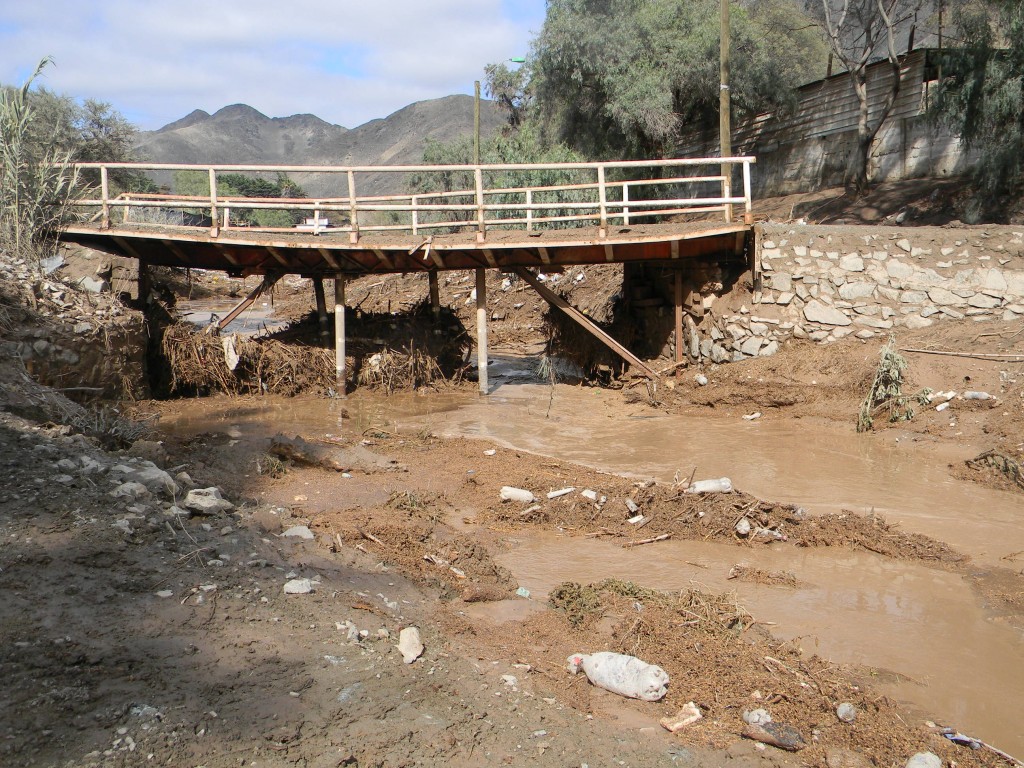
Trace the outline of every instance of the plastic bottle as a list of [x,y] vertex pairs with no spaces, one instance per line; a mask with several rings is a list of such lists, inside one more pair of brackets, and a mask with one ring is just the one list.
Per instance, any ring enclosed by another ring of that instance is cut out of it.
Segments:
[[725,492],[731,492],[733,489],[731,481],[728,477],[723,477],[715,479],[699,480],[692,483],[685,489],[684,493],[702,493]]
[[963,393],[963,398],[969,400],[988,400],[992,397],[989,393],[980,391],[967,391]]
[[591,655],[575,654],[568,658],[568,668],[571,673],[577,674],[581,668],[593,684],[623,696],[649,701],[658,701],[666,695],[669,678],[667,673],[660,667],[646,663],[635,657],[611,652],[599,652]]

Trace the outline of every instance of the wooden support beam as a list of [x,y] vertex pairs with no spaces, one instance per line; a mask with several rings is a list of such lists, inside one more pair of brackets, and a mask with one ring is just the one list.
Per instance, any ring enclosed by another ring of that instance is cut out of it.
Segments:
[[282,277],[282,274],[266,274],[259,285],[221,319],[217,322],[217,331],[219,332],[223,330],[244,311],[261,295],[272,288],[275,283]]
[[272,246],[267,246],[266,249],[269,254],[282,266],[288,267],[288,263],[284,256],[280,252],[276,247]]
[[340,270],[340,266],[338,260],[326,248],[317,248],[318,251],[325,262],[335,270]]
[[394,270],[394,265],[391,259],[380,249],[371,249],[374,256],[382,263],[383,263],[388,270]]
[[222,253],[224,257],[228,262],[234,266],[238,266],[238,262],[235,258],[222,244],[218,243],[211,243],[218,251]]
[[130,256],[137,259],[142,263],[142,258],[129,241],[121,237],[113,237],[114,242],[126,253]]
[[572,319],[634,367],[640,370],[653,379],[659,378],[657,373],[594,323],[593,321],[537,280],[536,276],[528,270],[522,267],[515,267],[511,270],[529,284],[550,304],[562,310]]
[[347,395],[346,344],[345,309],[345,276],[339,275],[334,278],[335,303],[334,310],[335,332],[336,380],[336,389],[341,398]]
[[551,260],[548,251],[548,249],[544,247],[540,247],[538,250],[541,259],[544,264],[547,265],[551,264]]
[[428,273],[429,287],[429,295],[431,307],[435,320],[440,316],[439,285],[438,274],[435,269]]
[[483,253],[488,265],[492,268],[497,268],[498,266],[491,249],[483,249]]
[[476,274],[477,338],[477,355],[479,390],[481,395],[488,395],[488,380],[487,315],[486,296],[486,269],[478,268]]
[[614,247],[610,244],[606,244],[604,247],[606,261],[610,263],[614,261]]
[[672,259],[678,259],[680,255],[680,241],[675,239],[670,242],[670,250]]
[[683,347],[684,349],[683,326],[683,281],[681,271],[676,270],[674,277],[674,306],[675,362],[678,364],[682,362],[684,358]]
[[312,278],[319,324],[319,336],[322,347],[328,347],[328,343],[330,335],[324,289],[323,278],[319,277]]

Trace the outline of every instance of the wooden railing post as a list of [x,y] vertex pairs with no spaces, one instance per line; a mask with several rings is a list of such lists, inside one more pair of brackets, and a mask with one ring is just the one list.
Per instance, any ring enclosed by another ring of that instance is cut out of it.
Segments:
[[751,176],[750,161],[748,157],[743,163],[743,179],[745,203],[744,219],[744,223],[749,225],[753,224],[752,203]]
[[[122,221],[126,225],[129,221],[131,216],[130,215],[131,205],[126,205],[123,210],[123,214]],[[131,202],[131,196],[127,193],[123,195],[126,202]]]
[[525,193],[526,197],[525,199],[527,207],[526,214],[526,227],[527,231],[532,231],[533,227],[533,211],[531,206],[533,205],[533,190],[528,188]]
[[102,166],[100,170],[101,182],[101,198],[102,208],[101,229],[108,229],[110,225],[109,216],[109,194],[108,171],[107,166]]
[[359,230],[357,204],[355,181],[354,170],[348,169],[347,174],[349,196],[350,218],[350,244],[357,244],[359,240]]
[[628,205],[629,199],[629,191],[628,182],[624,181],[622,187],[622,193],[623,209],[622,207],[623,222],[624,226],[628,226],[630,223],[630,213]]
[[222,225],[224,229],[229,228],[230,222],[230,206],[228,206],[223,209],[223,221]]
[[599,237],[604,238],[607,234],[607,194],[605,174],[605,168],[603,164],[598,166],[599,210],[600,218]]
[[216,174],[216,170],[210,167],[209,172],[210,200],[210,211],[211,223],[210,236],[217,237],[219,233],[218,220],[217,191]]
[[[722,178],[722,197],[726,199],[731,197],[731,166],[723,163],[722,166],[723,171]],[[732,223],[733,219],[732,203],[725,203],[724,208],[724,218],[726,223]]]
[[486,236],[486,230],[483,189],[482,168],[478,165],[474,170],[476,194],[476,198],[478,225],[477,242],[484,243]]
[[411,197],[411,204],[413,208],[412,212],[412,234],[414,235],[418,234],[419,225],[418,214],[418,210],[417,210],[419,198],[415,195]]

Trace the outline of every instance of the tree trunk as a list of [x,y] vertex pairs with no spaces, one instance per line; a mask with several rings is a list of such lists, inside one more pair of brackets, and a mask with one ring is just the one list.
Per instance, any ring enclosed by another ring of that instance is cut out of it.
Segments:
[[849,157],[844,183],[847,191],[862,195],[868,188],[868,166],[871,147],[879,130],[891,112],[901,88],[901,65],[898,58],[890,58],[892,74],[891,84],[879,113],[874,121],[869,121],[869,109],[866,66],[850,72],[854,90],[857,96],[859,109],[857,135],[855,145]]

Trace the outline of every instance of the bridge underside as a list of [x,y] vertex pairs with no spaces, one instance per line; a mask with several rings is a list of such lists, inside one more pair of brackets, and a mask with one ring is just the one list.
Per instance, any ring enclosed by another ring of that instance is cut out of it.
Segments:
[[365,234],[353,245],[347,233],[259,232],[236,228],[221,231],[214,237],[208,228],[167,229],[138,225],[115,225],[103,230],[96,224],[76,225],[67,230],[62,239],[139,260],[142,264],[223,271],[233,276],[295,274],[311,277],[357,276],[372,273],[399,273],[486,268],[509,270],[519,267],[546,268],[588,264],[652,262],[699,258],[720,260],[745,259],[753,230],[751,225],[694,222],[609,227],[604,238],[596,227],[532,232],[520,230],[488,230],[485,242],[478,242],[475,233],[432,235]]

